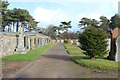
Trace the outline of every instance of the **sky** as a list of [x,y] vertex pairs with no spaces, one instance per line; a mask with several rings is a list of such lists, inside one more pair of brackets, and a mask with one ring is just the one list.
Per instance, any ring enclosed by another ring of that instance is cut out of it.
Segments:
[[11,4],[8,7],[8,9],[19,8],[23,9],[27,9],[36,21],[40,22],[41,23],[37,26],[45,28],[51,25],[59,26],[62,21],[67,21],[65,22],[72,21],[71,26],[72,24],[72,29],[71,27],[70,31],[78,31],[80,30],[78,26],[79,22],[81,19],[81,18],[85,17],[93,19],[95,19],[99,20],[99,17],[102,16],[106,16],[108,19],[118,13],[118,4],[119,0],[9,0],[7,1]]

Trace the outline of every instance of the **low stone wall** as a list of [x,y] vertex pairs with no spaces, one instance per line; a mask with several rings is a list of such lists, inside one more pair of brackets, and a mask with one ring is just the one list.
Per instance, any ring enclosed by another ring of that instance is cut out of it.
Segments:
[[0,50],[2,50],[2,55],[3,57],[9,55],[13,54],[15,49],[16,49],[17,45],[17,38],[16,33],[0,33],[0,46],[1,46]]
[[18,44],[20,44],[21,41],[23,47],[25,48],[23,49],[25,53],[26,52],[29,51],[31,49],[39,48],[40,47],[48,44],[52,42],[52,39],[49,37],[41,34],[35,33],[23,33],[22,38],[22,40],[19,40],[20,36],[19,38],[19,33],[7,33],[1,32],[0,35],[0,44],[1,48],[0,46],[0,51],[2,51],[2,57],[3,57],[13,54],[19,54],[20,52],[19,51],[16,53],[17,48],[19,47]]

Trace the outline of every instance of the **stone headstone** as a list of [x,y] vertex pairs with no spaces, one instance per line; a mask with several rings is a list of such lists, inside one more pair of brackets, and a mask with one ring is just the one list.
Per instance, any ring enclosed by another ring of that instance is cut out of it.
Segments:
[[26,52],[25,51],[24,44],[24,40],[23,31],[22,27],[20,27],[18,33],[19,33],[18,36],[19,34],[18,41],[18,45],[16,49],[16,52],[13,54],[25,54]]
[[110,47],[111,45],[110,50],[110,52],[108,57],[106,57],[110,60],[115,60],[116,55],[115,57],[116,53],[116,43],[115,42],[117,37],[120,36],[120,29],[118,27],[113,30],[111,30],[111,42]]
[[116,52],[115,57],[115,61],[120,61],[120,35],[116,40]]
[[76,42],[76,40],[73,40],[73,45],[77,45]]
[[68,43],[71,43],[71,39],[70,40],[69,38]]

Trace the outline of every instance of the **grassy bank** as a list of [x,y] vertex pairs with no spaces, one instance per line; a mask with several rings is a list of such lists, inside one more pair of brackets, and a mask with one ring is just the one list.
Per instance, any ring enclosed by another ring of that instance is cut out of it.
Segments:
[[8,56],[7,56],[1,59],[4,61],[31,61],[35,60],[43,54],[48,50],[53,47],[56,43],[52,43],[52,44],[45,45],[45,46],[37,49],[31,50],[25,54],[15,54]]
[[73,55],[85,55],[83,53],[84,51],[80,49],[77,45],[67,44],[63,44],[67,50],[68,54]]
[[[107,57],[103,57],[99,58],[101,57],[96,57],[96,59],[90,59],[89,56],[83,56],[83,52],[85,52],[78,47],[74,45],[70,44],[64,44],[64,45],[67,50],[68,54],[73,55],[75,54],[76,56],[71,57],[72,60],[76,63],[80,65],[89,69],[91,69],[97,71],[103,71],[101,72],[106,71],[117,71],[118,69],[118,62],[105,59]],[[82,56],[77,56],[76,54],[78,54]],[[119,69],[120,71],[120,66]]]
[[66,44],[63,43],[63,45],[64,45],[66,49],[81,49],[78,47],[76,46],[78,45]]
[[92,69],[96,71],[112,71],[110,70],[114,71],[118,71],[118,62],[108,60],[104,58],[101,58],[97,57],[96,59],[92,59],[92,60],[88,58],[90,57],[86,56],[75,56],[71,58],[73,59],[72,60],[79,64],[80,65],[90,69]]

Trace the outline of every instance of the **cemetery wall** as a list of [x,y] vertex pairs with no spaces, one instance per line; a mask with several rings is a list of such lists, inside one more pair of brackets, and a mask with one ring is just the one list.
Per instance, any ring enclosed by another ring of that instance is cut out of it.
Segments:
[[0,51],[2,51],[2,55],[3,57],[9,55],[13,54],[15,49],[17,46],[17,38],[16,33],[0,33],[0,47],[1,45]]
[[[0,44],[1,48],[0,46],[0,51],[2,51],[2,57],[9,56],[7,55],[15,54],[16,48],[17,48],[19,43],[18,42],[19,34],[17,33],[9,33],[1,32],[0,35]],[[52,42],[51,38],[50,38],[47,36],[41,34],[35,33],[23,33],[22,39],[23,37],[23,44],[25,49],[25,53],[26,52],[32,49],[39,48],[42,46],[46,45]]]

